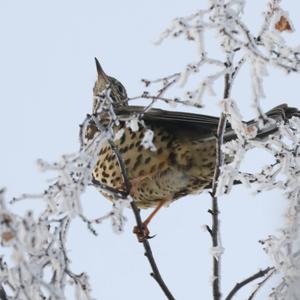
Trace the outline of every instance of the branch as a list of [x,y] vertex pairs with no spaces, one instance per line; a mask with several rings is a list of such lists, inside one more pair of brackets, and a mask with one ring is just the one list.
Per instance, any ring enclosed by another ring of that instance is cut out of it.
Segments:
[[160,97],[156,95],[151,95],[146,92],[144,92],[144,93],[138,96],[133,97],[128,100],[144,99],[148,99],[152,100],[151,105],[157,100],[163,101],[164,102],[168,104],[180,104],[188,106],[194,106],[192,107],[202,108],[202,105],[199,104],[199,105],[195,103],[196,104],[191,104],[189,101],[185,100],[180,100],[180,98],[174,97],[176,98],[172,98]]
[[[175,299],[162,278],[158,268],[155,260],[153,254],[149,241],[146,239],[142,242],[145,250],[145,255],[147,258],[152,269],[152,273],[150,275],[154,278],[161,288],[169,300],[175,300]],[[108,142],[118,161],[120,167],[126,190],[124,195],[129,196],[131,188],[131,184],[125,164],[121,155],[112,138],[107,138]],[[143,235],[145,229],[141,217],[140,212],[133,198],[130,203],[136,220],[137,226],[139,228],[139,232]],[[93,115],[92,119],[95,123],[99,131],[105,130],[104,126],[102,126],[97,118]]]
[[267,275],[265,279],[258,283],[257,286],[254,291],[253,291],[248,299],[249,300],[255,299],[254,298],[254,297],[260,289],[265,283],[276,271],[276,270],[274,267],[273,270]]
[[[150,245],[149,241],[146,239],[142,242],[145,250],[145,255],[147,258],[152,269],[152,273],[149,274],[154,278],[161,288],[165,294],[168,300],[175,300],[174,296],[171,293],[161,276],[153,255]],[[137,226],[140,232],[142,233],[144,232],[144,228],[142,220],[140,215],[140,211],[137,206],[134,200],[131,201],[131,206],[136,219]]]
[[243,287],[248,284],[257,279],[263,277],[269,273],[270,271],[274,271],[270,273],[269,276],[264,279],[264,281],[262,281],[248,299],[249,300],[253,299],[253,298],[257,291],[268,278],[274,273],[275,269],[274,267],[269,267],[267,268],[259,271],[253,275],[247,278],[239,283],[236,284],[225,299],[226,300],[231,300],[236,293]]
[[153,98],[152,96],[152,100],[149,105],[147,105],[144,109],[144,113],[148,111],[158,99],[162,98],[162,97],[166,90],[170,88],[171,86],[177,82],[178,78],[176,78],[168,82],[164,82],[164,83],[163,87],[159,90],[157,95]]
[[[222,112],[219,122],[217,131],[216,154],[216,162],[213,180],[212,185],[212,190],[211,194],[212,200],[212,208],[210,211],[212,218],[212,227],[209,231],[212,239],[212,246],[215,248],[220,246],[219,239],[219,220],[218,199],[216,195],[217,192],[218,180],[221,172],[220,169],[223,164],[223,156],[221,148],[223,143],[223,136],[225,131],[226,125],[226,113]],[[213,295],[213,300],[220,300],[221,296],[220,287],[220,261],[219,257],[213,256],[213,278],[214,278],[212,287]],[[226,99],[229,97],[231,86],[231,74],[227,73],[225,76],[224,99]]]

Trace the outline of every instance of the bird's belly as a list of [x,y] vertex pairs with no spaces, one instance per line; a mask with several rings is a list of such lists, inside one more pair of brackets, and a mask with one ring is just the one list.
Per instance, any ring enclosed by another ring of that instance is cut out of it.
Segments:
[[132,190],[132,197],[136,200],[137,204],[141,208],[148,208],[157,206],[161,201],[165,201],[165,205],[168,205],[172,202],[186,195],[202,191],[210,182],[210,179],[206,178],[201,179],[190,176],[184,171],[178,168],[174,167],[170,167],[170,169],[165,172],[161,173],[157,173],[150,177],[134,182]]
[[[185,144],[180,141],[174,140],[174,136],[166,134],[160,131],[160,128],[154,128],[154,143],[156,147],[156,151],[152,151],[143,147],[141,143],[144,133],[144,128],[135,133],[126,128],[122,138],[115,142],[121,155],[127,171],[128,176],[132,186],[130,191],[131,195],[135,200],[138,207],[143,208],[154,207],[163,200],[167,204],[185,195],[201,191],[210,184],[213,175],[214,167],[214,140],[210,146],[206,143],[195,143]],[[103,146],[99,154],[98,160],[93,172],[93,177],[98,181],[105,185],[118,191],[124,191],[125,188],[118,160],[108,144]],[[111,198],[110,197],[104,193],[107,198]]]

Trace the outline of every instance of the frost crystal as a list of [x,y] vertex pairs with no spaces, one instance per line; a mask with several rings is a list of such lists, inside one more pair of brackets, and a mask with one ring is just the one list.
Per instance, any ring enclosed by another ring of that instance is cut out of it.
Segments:
[[119,130],[118,130],[115,135],[114,140],[116,141],[120,139],[121,139],[124,134],[125,130],[123,128]]
[[149,129],[147,129],[144,134],[144,135],[143,139],[141,143],[144,147],[146,149],[150,149],[152,151],[156,151],[156,147],[153,143],[153,139],[154,135],[153,131]]
[[[269,0],[261,28],[258,33],[253,34],[242,19],[246,0],[209,0],[207,9],[200,10],[188,16],[174,19],[168,28],[161,34],[158,43],[169,37],[184,37],[195,44],[198,53],[196,62],[187,62],[185,70],[154,80],[143,80],[147,87],[153,84],[158,84],[157,93],[153,96],[146,90],[141,97],[151,100],[148,109],[158,100],[174,105],[179,103],[199,108],[203,105],[204,95],[218,96],[215,87],[216,82],[223,77],[227,78],[226,97],[221,102],[222,116],[226,115],[237,138],[222,145],[222,152],[227,163],[221,166],[221,174],[218,179],[217,194],[229,193],[236,179],[257,193],[277,188],[285,196],[287,203],[284,222],[278,234],[273,234],[261,241],[266,252],[272,259],[276,270],[283,280],[272,290],[270,297],[275,300],[292,300],[299,299],[300,264],[300,157],[299,149],[300,141],[300,121],[297,117],[273,121],[264,114],[260,106],[260,100],[266,96],[263,84],[263,80],[271,67],[275,67],[287,73],[300,73],[300,46],[292,47],[286,44],[282,31],[293,32],[294,28],[288,13],[280,7],[281,0]],[[111,86],[108,84],[104,91],[94,97],[93,116],[89,115],[82,125],[80,138],[81,148],[77,153],[62,156],[61,160],[55,163],[49,163],[39,159],[38,164],[41,171],[53,171],[57,174],[48,188],[40,195],[23,194],[11,202],[29,198],[43,199],[47,208],[35,217],[31,211],[22,216],[15,215],[5,207],[4,190],[0,190],[0,234],[2,245],[11,251],[12,263],[0,257],[0,294],[9,291],[8,300],[66,300],[65,291],[67,286],[74,286],[75,299],[91,300],[91,288],[88,281],[88,275],[84,273],[76,274],[72,272],[66,241],[70,224],[76,216],[85,222],[92,233],[97,234],[92,225],[98,224],[107,219],[111,220],[115,232],[121,232],[126,220],[123,215],[123,209],[129,205],[131,199],[123,199],[117,192],[100,183],[96,186],[101,192],[110,194],[114,200],[112,210],[96,220],[90,220],[84,215],[80,198],[88,185],[95,185],[92,174],[99,151],[104,142],[113,145],[114,141],[120,139],[124,133],[123,129],[114,134],[112,126],[119,122],[115,113],[111,93]],[[257,118],[253,125],[244,123],[237,104],[230,96],[231,90],[234,80],[245,63],[250,65],[252,89],[252,107],[256,110]],[[274,157],[274,164],[263,166],[258,173],[247,173],[240,171],[240,165],[246,153],[254,147],[268,153]],[[174,84],[185,89],[192,75],[198,75],[204,66],[213,67],[213,71],[183,92],[184,99],[172,96],[168,98],[167,93]],[[208,31],[213,32],[217,46],[221,53],[218,57],[211,57],[204,39]],[[156,151],[153,141],[153,131],[146,128],[142,143],[144,148]],[[140,126],[146,127],[138,116],[132,116],[125,124],[134,132],[138,131]],[[219,261],[224,251],[218,235],[218,246],[211,248],[210,254]],[[86,140],[85,133],[92,120],[98,131],[92,140]],[[103,113],[110,116],[111,123],[106,127],[96,118]],[[261,133],[269,132],[276,127],[279,128],[264,138],[258,138]],[[220,277],[213,277],[213,282]]]
[[218,260],[223,254],[225,250],[224,248],[219,246],[220,247],[212,247],[210,250],[210,254],[215,258]]
[[[285,223],[281,229],[279,234],[270,236],[262,242],[265,250],[271,257],[277,270],[281,272],[284,276],[282,281],[274,290],[271,295],[272,299],[298,299],[294,296],[299,294],[298,285],[300,278],[300,260],[299,256],[300,250],[300,164],[299,156],[300,134],[300,118],[293,117],[286,123],[279,124],[279,130],[278,134],[271,137],[267,140],[257,140],[247,137],[247,143],[245,146],[244,124],[233,121],[234,127],[238,135],[239,139],[225,144],[223,147],[225,155],[227,154],[233,158],[232,162],[222,167],[222,174],[219,184],[219,191],[228,192],[233,184],[233,180],[239,180],[244,183],[249,187],[255,185],[256,190],[260,192],[276,188],[281,189],[286,198],[288,203],[288,207],[285,214]],[[255,174],[243,173],[238,171],[240,163],[246,151],[255,147],[262,149],[270,153],[276,158],[276,162],[272,165],[265,166],[261,171]],[[235,113],[228,118],[238,120]]]
[[126,126],[130,128],[133,132],[135,132],[139,130],[139,125],[138,118],[132,118],[131,120],[126,123]]
[[[95,166],[99,151],[104,143],[108,141],[113,141],[112,128],[100,128],[91,141],[85,141],[85,135],[81,131],[81,149],[76,153],[62,156],[60,162],[50,163],[38,159],[38,165],[41,171],[54,171],[57,175],[44,193],[35,195],[25,194],[18,198],[14,198],[11,202],[19,201],[29,198],[42,199],[47,206],[36,218],[30,210],[25,216],[15,215],[6,208],[4,198],[4,191],[0,190],[0,234],[2,245],[11,251],[12,262],[7,262],[4,258],[0,260],[0,292],[8,291],[9,299],[22,300],[36,300],[40,299],[49,300],[66,300],[65,292],[67,287],[73,286],[76,299],[92,300],[90,287],[87,273],[74,274],[71,268],[71,262],[68,256],[66,241],[70,223],[78,216],[85,222],[92,233],[97,234],[91,225],[100,223],[104,219],[110,218],[115,232],[120,232],[123,228],[125,219],[122,213],[124,208],[129,203],[124,199],[116,200],[111,212],[93,221],[88,220],[85,216],[81,204],[81,195],[93,181],[92,172]],[[93,117],[89,116],[85,121],[81,128],[87,128]],[[117,132],[117,138],[121,138],[122,132]],[[98,185],[99,189],[105,188]]]

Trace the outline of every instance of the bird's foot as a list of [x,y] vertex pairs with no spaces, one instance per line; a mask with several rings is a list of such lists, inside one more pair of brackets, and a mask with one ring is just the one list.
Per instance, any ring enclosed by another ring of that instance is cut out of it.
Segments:
[[150,232],[146,224],[144,222],[142,225],[142,229],[138,226],[134,226],[133,231],[133,232],[137,237],[139,242],[144,242],[145,240],[153,238],[155,236],[149,236]]
[[137,238],[138,238],[139,242],[143,242],[148,239],[155,237],[155,234],[154,236],[150,236],[149,233],[148,225],[150,222],[160,209],[165,203],[166,202],[165,200],[161,200],[156,207],[143,223],[142,222],[141,226],[135,226],[133,230],[133,233],[136,234]]

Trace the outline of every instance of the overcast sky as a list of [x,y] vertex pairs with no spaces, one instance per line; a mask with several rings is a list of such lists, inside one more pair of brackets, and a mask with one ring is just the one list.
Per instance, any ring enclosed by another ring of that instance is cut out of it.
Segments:
[[[171,40],[158,47],[153,44],[161,32],[174,17],[190,14],[200,7],[205,7],[206,1],[153,0],[149,1],[56,0],[48,1],[14,1],[0,0],[0,36],[1,40],[0,57],[0,136],[1,140],[0,159],[0,186],[6,186],[8,198],[24,192],[41,192],[53,174],[39,174],[34,161],[39,158],[55,162],[63,153],[70,153],[78,150],[78,125],[91,110],[92,100],[92,88],[96,75],[94,57],[98,57],[107,73],[119,79],[125,85],[130,96],[138,95],[142,89],[140,78],[155,78],[183,69],[185,64],[195,60],[196,52],[192,44],[182,40]],[[201,195],[182,199],[161,211],[150,226],[151,234],[158,234],[151,242],[155,256],[164,278],[177,299],[211,299],[210,280],[211,273],[210,240],[208,234],[201,227],[211,222],[208,210],[210,206],[210,197],[206,192]],[[69,250],[76,272],[86,271],[90,276],[94,298],[107,300],[130,299],[164,299],[163,294],[155,282],[149,275],[150,269],[143,253],[142,245],[138,244],[132,230],[134,222],[132,213],[129,209],[126,213],[128,220],[123,234],[117,235],[112,232],[110,223],[106,222],[97,228],[99,236],[93,237],[80,220],[74,221],[68,243]],[[285,203],[280,193],[276,191],[254,197],[250,190],[236,186],[230,196],[220,198],[222,239],[225,252],[222,262],[222,290],[225,294],[238,281],[272,264],[257,242],[270,234],[274,234],[282,222]],[[292,75],[287,76],[277,70],[269,69],[269,76],[265,81],[266,98],[261,106],[266,110],[283,102],[298,106],[299,77]],[[83,197],[83,207],[88,217],[99,217],[110,210],[110,203],[91,188]],[[234,98],[239,103],[246,120],[254,115],[250,107],[250,84],[247,80],[248,69],[244,70],[234,89]],[[256,29],[262,20],[261,11],[266,1],[248,1],[245,20],[248,25]],[[263,153],[253,152],[242,167],[250,171],[272,160]],[[283,3],[289,11],[297,31],[300,27],[299,2],[290,0]],[[220,93],[216,98],[208,97],[205,101],[206,107],[200,113],[219,114]],[[17,212],[43,207],[38,199],[14,205]],[[299,43],[299,30],[292,35],[284,34],[293,45]],[[240,294],[236,299],[243,299],[250,291]],[[263,292],[258,299],[265,299],[268,292]],[[214,36],[208,36],[209,44],[214,41]]]

